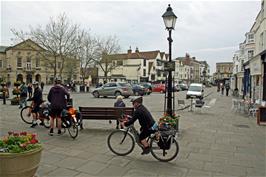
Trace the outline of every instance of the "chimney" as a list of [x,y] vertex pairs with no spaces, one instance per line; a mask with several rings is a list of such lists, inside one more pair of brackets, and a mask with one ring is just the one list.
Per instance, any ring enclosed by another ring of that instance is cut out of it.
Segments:
[[128,54],[132,53],[131,46],[130,47],[128,51]]
[[138,53],[139,53],[138,47],[137,46],[135,52]]

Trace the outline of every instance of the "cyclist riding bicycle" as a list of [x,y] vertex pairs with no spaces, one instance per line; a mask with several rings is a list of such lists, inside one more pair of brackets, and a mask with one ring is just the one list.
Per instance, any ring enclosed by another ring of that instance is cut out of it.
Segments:
[[141,97],[136,97],[131,100],[132,104],[133,104],[134,110],[132,118],[128,121],[124,122],[121,123],[122,127],[131,125],[132,124],[138,119],[141,126],[140,131],[141,131],[139,137],[140,142],[143,146],[143,152],[141,153],[142,155],[147,154],[150,152],[150,148],[148,143],[146,139],[148,137],[153,133],[154,133],[154,126],[155,128],[157,124],[153,118],[151,114],[146,107],[142,104],[143,100],[143,98]]

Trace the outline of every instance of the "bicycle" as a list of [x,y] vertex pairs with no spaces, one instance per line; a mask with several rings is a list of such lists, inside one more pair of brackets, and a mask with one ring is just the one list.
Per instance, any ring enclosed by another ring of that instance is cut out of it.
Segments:
[[82,125],[81,124],[81,118],[77,110],[71,106],[68,106],[66,110],[63,110],[62,115],[62,129],[63,129],[62,133],[65,133],[67,128],[68,131],[70,136],[74,139],[78,136],[78,126]]
[[[178,143],[175,139],[176,131],[175,129],[170,129],[166,131],[156,130],[147,138],[147,142],[150,144],[150,148],[152,156],[158,160],[163,162],[167,162],[172,160],[177,156],[179,151],[179,147]],[[121,156],[125,156],[129,154],[134,150],[135,144],[135,143],[143,149],[143,145],[140,143],[139,138],[139,134],[134,125],[130,125],[124,129],[119,129],[114,131],[108,136],[107,141],[108,148],[115,154]]]
[[[50,110],[49,105],[51,104],[44,102],[40,105],[40,109],[38,113],[39,113],[37,119],[42,121],[44,123],[44,127],[49,128],[50,126],[50,121],[49,114]],[[32,124],[33,123],[33,119],[31,109],[32,111],[32,106],[26,106],[21,109],[20,116],[23,121],[28,124]]]

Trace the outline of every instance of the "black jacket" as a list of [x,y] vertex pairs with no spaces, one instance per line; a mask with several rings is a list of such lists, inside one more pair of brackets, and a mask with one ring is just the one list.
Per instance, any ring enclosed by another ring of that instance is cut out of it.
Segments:
[[48,97],[47,97],[49,102],[51,103],[51,108],[56,109],[61,109],[66,108],[67,100],[70,96],[68,92],[67,92],[65,88],[59,85],[55,85],[55,86],[51,88],[49,92]]
[[34,102],[34,104],[38,105],[42,104],[43,101],[42,96],[42,92],[39,87],[36,87],[34,90],[33,97],[27,100],[32,101]]
[[128,126],[134,123],[138,118],[139,121],[140,126],[141,124],[141,130],[145,129],[146,130],[150,129],[152,127],[155,122],[155,121],[150,113],[145,106],[141,104],[141,105],[138,106],[135,110],[133,114],[132,120],[131,118],[127,123],[126,121],[125,126]]

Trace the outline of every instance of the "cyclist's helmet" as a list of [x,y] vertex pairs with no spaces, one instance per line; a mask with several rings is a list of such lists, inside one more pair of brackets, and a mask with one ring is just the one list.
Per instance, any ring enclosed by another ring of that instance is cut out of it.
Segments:
[[143,97],[141,96],[137,97],[135,97],[131,99],[131,101],[132,103],[137,102],[141,104],[142,104],[143,100]]
[[39,84],[36,80],[35,82],[34,80],[33,85],[39,85]]

